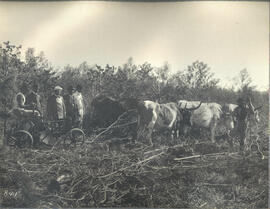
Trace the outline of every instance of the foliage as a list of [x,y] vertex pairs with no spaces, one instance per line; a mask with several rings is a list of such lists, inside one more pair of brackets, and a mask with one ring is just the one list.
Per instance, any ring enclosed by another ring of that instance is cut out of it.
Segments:
[[[219,81],[206,63],[199,61],[195,61],[185,69],[171,74],[169,64],[167,63],[160,67],[155,67],[146,62],[138,65],[134,64],[134,60],[130,58],[121,66],[112,66],[108,64],[103,66],[93,64],[91,65],[85,62],[76,67],[68,65],[61,69],[54,69],[46,58],[43,52],[37,54],[33,48],[26,49],[24,61],[21,57],[22,50],[21,46],[16,47],[5,41],[0,49],[0,83],[1,91],[0,98],[2,102],[1,110],[6,107],[11,108],[14,95],[19,91],[19,87],[25,83],[30,87],[34,83],[38,83],[40,87],[41,102],[45,113],[45,108],[48,97],[51,93],[53,86],[60,85],[64,88],[64,94],[66,94],[66,90],[69,85],[75,86],[80,83],[83,88],[84,101],[86,106],[86,113],[91,114],[91,103],[94,97],[98,95],[104,95],[109,96],[117,100],[124,97],[130,97],[142,100],[150,100],[162,103],[171,102],[175,102],[181,99],[192,100],[200,100],[206,102],[231,103],[235,103],[239,96],[251,97],[255,106],[262,104],[267,104],[268,94],[265,92],[258,92],[252,84],[252,80],[246,69],[242,70],[235,79],[239,85],[237,89],[227,89],[219,87]],[[263,113],[268,110],[268,105],[264,105]]]
[[1,91],[0,96],[2,108],[7,106],[11,108],[13,97],[14,92],[15,94],[16,88],[16,84],[18,75],[23,67],[23,63],[20,59],[20,57],[21,51],[20,53],[21,46],[16,47],[15,45],[11,45],[8,40],[7,42],[2,43],[4,44],[0,46],[0,87]]
[[[176,101],[180,99],[210,101],[222,103],[234,103],[239,96],[251,96],[255,106],[264,104],[261,115],[262,119],[258,132],[262,149],[267,159],[262,160],[258,153],[245,153],[241,155],[235,152],[228,152],[229,148],[228,143],[212,144],[199,137],[200,143],[196,143],[191,138],[182,138],[178,141],[168,140],[162,136],[155,136],[155,147],[151,148],[140,142],[126,143],[135,127],[127,126],[100,132],[106,134],[106,140],[101,141],[101,134],[88,136],[84,146],[68,149],[58,146],[47,149],[43,147],[33,150],[13,149],[8,147],[0,152],[0,158],[4,163],[0,168],[2,175],[0,179],[1,189],[16,191],[18,196],[4,196],[0,194],[0,207],[35,207],[39,208],[86,207],[135,207],[220,208],[246,208],[251,206],[255,208],[266,208],[268,195],[268,134],[268,101],[269,93],[256,91],[247,70],[242,70],[237,78],[241,85],[239,89],[225,89],[218,86],[219,82],[214,76],[207,64],[197,61],[193,63],[184,70],[171,74],[168,63],[158,69],[147,62],[137,66],[130,57],[121,67],[92,65],[85,62],[76,67],[67,65],[62,69],[54,69],[41,51],[37,56],[33,48],[26,50],[24,61],[21,57],[21,46],[17,47],[5,41],[0,49],[0,90],[1,108],[11,108],[14,95],[22,84],[26,83],[30,86],[34,83],[39,83],[43,109],[54,85],[61,85],[66,90],[69,85],[81,84],[83,88],[83,94],[88,114],[91,110],[91,102],[96,95],[107,95],[116,99],[130,97],[145,100],[157,101],[162,103]],[[124,138],[114,138],[117,134]],[[54,181],[56,189],[51,188]],[[236,139],[234,145],[239,146]],[[132,120],[128,119],[127,124]]]
[[50,92],[50,90],[55,84],[57,80],[57,77],[54,77],[55,73],[53,68],[45,57],[43,52],[36,56],[35,54],[35,50],[32,48],[27,49],[25,53],[25,61],[22,60],[21,55],[21,46],[16,47],[15,45],[12,45],[8,42],[4,42],[0,49],[0,82],[1,92],[2,108],[12,108],[13,104],[13,100],[15,95],[20,89],[21,85],[27,85],[31,89],[32,84],[36,83],[39,84],[43,107],[45,102],[44,98],[47,98]]
[[245,97],[253,97],[253,95],[252,95],[256,87],[257,86],[252,85],[252,79],[249,74],[247,70],[248,69],[244,69],[240,71],[238,76],[234,78],[235,86],[239,88],[237,89],[240,96]]
[[183,97],[189,100],[200,100],[207,101],[211,100],[211,95],[209,93],[210,90],[217,89],[219,80],[214,78],[214,74],[210,72],[210,69],[207,64],[197,61],[193,63],[191,64],[193,65],[188,66],[186,70],[182,71],[179,71],[172,77],[171,81],[175,86],[178,90],[180,92],[181,92],[179,96]]

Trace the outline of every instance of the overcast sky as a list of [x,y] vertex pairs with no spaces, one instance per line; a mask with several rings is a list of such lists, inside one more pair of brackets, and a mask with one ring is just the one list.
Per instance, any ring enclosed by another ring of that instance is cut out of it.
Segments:
[[119,66],[126,62],[129,57],[133,57],[135,64],[141,64],[147,61],[155,66],[162,66],[167,60],[172,71],[183,70],[194,61],[198,60],[207,63],[218,78],[222,79],[222,84],[230,83],[232,77],[236,76],[240,70],[246,68],[252,77],[253,83],[263,90],[267,88],[269,81],[269,2],[184,2],[150,3],[104,2],[74,2],[0,2],[0,42],[9,40],[13,44],[18,45],[22,44],[23,48],[34,47],[37,52],[44,51],[45,55],[54,66],[62,67],[68,64],[76,66],[85,61],[90,64],[98,64],[103,65],[107,64]]

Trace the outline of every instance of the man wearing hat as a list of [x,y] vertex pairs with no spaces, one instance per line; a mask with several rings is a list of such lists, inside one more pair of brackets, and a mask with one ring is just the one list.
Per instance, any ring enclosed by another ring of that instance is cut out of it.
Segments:
[[243,151],[246,139],[246,133],[248,125],[248,115],[250,114],[254,114],[254,108],[251,102],[251,100],[249,97],[247,102],[242,98],[238,98],[237,102],[238,106],[234,111],[235,120],[236,124],[236,134],[239,136],[240,140],[240,151]]
[[82,87],[79,83],[76,87],[76,90],[74,94],[73,94],[75,105],[75,120],[76,126],[80,128],[82,127],[83,119],[85,111],[84,103],[82,93]]
[[54,93],[48,98],[47,107],[47,115],[49,120],[54,120],[65,119],[66,117],[66,109],[65,105],[64,100],[61,94],[62,92],[62,87],[58,86],[57,85],[54,89]]
[[74,95],[74,90],[73,86],[69,85],[67,89],[68,93],[64,96],[64,98],[66,109],[67,126],[70,128],[74,125],[75,121],[75,103],[73,93]]

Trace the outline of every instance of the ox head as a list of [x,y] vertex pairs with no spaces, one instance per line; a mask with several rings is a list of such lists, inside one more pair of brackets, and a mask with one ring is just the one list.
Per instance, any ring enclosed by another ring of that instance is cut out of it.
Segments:
[[178,125],[179,123],[178,129],[179,127],[180,133],[181,131],[183,135],[185,135],[190,131],[188,131],[193,124],[192,123],[191,117],[193,112],[194,111],[200,107],[202,103],[201,101],[200,103],[197,107],[189,108],[185,107],[187,106],[187,102],[184,108],[182,108],[178,106],[179,108],[180,113],[182,117],[179,122]]
[[254,112],[250,114],[249,115],[250,120],[255,123],[259,123],[260,121],[260,117],[259,113],[260,109],[264,106],[260,105],[262,106],[259,106],[255,108],[254,107]]
[[235,125],[235,119],[233,115],[233,113],[229,112],[223,112],[223,119],[225,119],[220,121],[225,125],[225,127],[229,130],[233,130]]
[[122,97],[124,98],[120,98],[119,101],[119,102],[123,108],[127,111],[127,110],[136,109],[139,102],[139,100],[135,98],[129,97]]
[[201,106],[202,102],[200,102],[200,104],[196,107],[191,108],[187,108],[187,103],[186,103],[184,108],[180,108],[180,110],[182,117],[183,117],[182,122],[183,125],[192,126],[191,116],[193,111],[198,109]]

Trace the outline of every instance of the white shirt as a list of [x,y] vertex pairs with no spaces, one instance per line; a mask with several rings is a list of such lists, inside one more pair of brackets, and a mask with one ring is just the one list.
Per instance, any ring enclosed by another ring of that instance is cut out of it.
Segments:
[[82,94],[80,92],[76,91],[73,95],[75,103],[75,106],[78,112],[79,116],[79,117],[83,117],[84,113],[84,107]]

